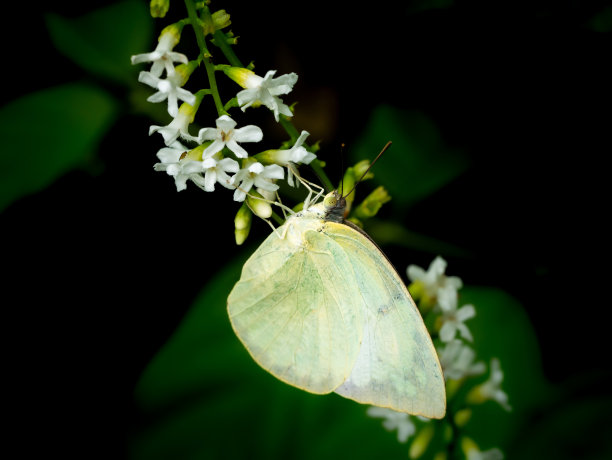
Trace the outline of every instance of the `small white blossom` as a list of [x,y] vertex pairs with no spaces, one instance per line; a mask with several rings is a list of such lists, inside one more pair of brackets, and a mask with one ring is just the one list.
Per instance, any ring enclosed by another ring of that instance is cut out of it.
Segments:
[[439,332],[439,336],[442,342],[448,342],[454,339],[457,332],[466,340],[473,341],[473,337],[464,322],[469,319],[474,317],[476,313],[474,306],[470,304],[462,306],[460,309],[456,309],[456,303],[455,306],[452,310],[443,311],[441,316],[442,326]]
[[458,380],[465,377],[484,373],[486,369],[485,363],[481,362],[473,363],[476,356],[476,352],[468,346],[463,344],[460,340],[456,339],[446,344],[444,348],[438,351],[440,361],[443,371],[444,376],[446,380]]
[[161,33],[157,47],[153,52],[134,55],[131,58],[131,63],[136,64],[146,62],[153,62],[150,72],[154,77],[160,77],[164,69],[169,74],[174,71],[174,67],[173,62],[179,62],[187,64],[188,60],[184,54],[171,51],[179,41],[180,36],[175,28],[168,27]]
[[189,134],[188,129],[190,124],[194,118],[194,111],[192,106],[187,103],[182,104],[176,117],[166,126],[158,126],[154,125],[149,128],[149,135],[158,132],[163,136],[165,144],[168,146],[178,139],[180,136],[180,138],[192,141],[197,141],[197,138]]
[[272,70],[267,72],[263,78],[251,72],[247,76],[242,83],[245,88],[237,94],[238,105],[244,110],[254,104],[262,104],[273,111],[277,123],[279,119],[279,113],[291,117],[293,114],[287,105],[283,103],[278,96],[286,94],[290,92],[297,81],[298,77],[295,73],[286,74],[276,78],[271,78],[276,74],[276,70]]
[[390,431],[397,430],[398,441],[404,443],[416,432],[416,428],[410,417],[407,413],[398,412],[390,409],[374,406],[370,406],[367,410],[367,414],[371,417],[384,419],[383,426]]
[[185,83],[186,78],[184,73],[173,70],[168,73],[167,79],[161,79],[150,72],[140,72],[138,80],[158,90],[157,92],[147,98],[147,101],[155,103],[161,102],[168,99],[168,112],[172,117],[176,117],[179,111],[178,106],[178,100],[181,100],[193,106],[196,101],[196,96],[182,87]]
[[165,171],[174,178],[177,191],[181,191],[185,189],[187,180],[191,180],[199,186],[204,188],[204,179],[201,175],[202,170],[200,161],[196,161],[186,158],[182,158],[184,153],[189,150],[178,142],[174,142],[169,147],[163,148],[157,153],[157,157],[162,161],[154,165],[155,171]]
[[504,456],[501,450],[497,448],[493,448],[485,451],[481,451],[476,449],[470,450],[466,453],[467,460],[503,460]]
[[244,201],[246,194],[250,191],[253,186],[271,192],[278,190],[279,186],[271,181],[284,178],[284,170],[278,165],[272,165],[264,166],[258,162],[251,162],[249,165],[241,169],[231,178],[230,183],[236,188],[233,199],[236,201]]
[[230,158],[217,159],[218,155],[213,155],[215,156],[203,159],[202,164],[202,168],[204,172],[204,191],[214,191],[214,186],[217,182],[227,188],[233,189],[234,188],[231,184],[231,178],[227,173],[235,173],[239,171],[239,163]]
[[501,389],[501,385],[504,376],[498,358],[492,358],[490,365],[490,378],[476,388],[480,397],[486,400],[493,400],[499,403],[506,410],[510,411],[511,407],[508,403],[508,395]]
[[208,141],[213,141],[203,153],[203,157],[208,157],[220,151],[225,147],[232,151],[238,158],[248,158],[248,153],[237,143],[242,142],[259,142],[263,137],[263,133],[261,129],[255,125],[251,125],[238,129],[234,129],[237,123],[227,115],[223,115],[216,120],[216,128],[203,128],[199,131],[198,140],[201,143]]
[[292,164],[308,164],[316,158],[316,155],[311,152],[307,151],[303,144],[309,135],[307,131],[303,130],[293,146],[290,149],[274,150],[267,151],[257,155],[259,159],[260,156],[268,162],[277,164],[287,168],[287,180],[290,186],[294,186],[294,176]]
[[410,280],[414,282],[418,281],[422,283],[426,296],[432,299],[436,299],[437,303],[443,311],[452,309],[453,302],[456,302],[457,294],[457,290],[462,287],[462,282],[460,278],[455,276],[446,276],[445,273],[447,263],[442,257],[437,256],[430,265],[427,271],[420,267],[415,265],[408,266],[407,270],[407,274]]

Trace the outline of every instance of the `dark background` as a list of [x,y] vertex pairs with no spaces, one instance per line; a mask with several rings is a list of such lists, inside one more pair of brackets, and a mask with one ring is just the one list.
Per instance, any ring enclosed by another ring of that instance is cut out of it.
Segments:
[[[422,111],[436,123],[447,145],[460,148],[470,157],[470,168],[456,180],[410,209],[412,229],[470,250],[473,258],[449,257],[450,274],[460,275],[466,284],[499,286],[520,300],[532,322],[541,347],[543,371],[552,384],[569,387],[570,394],[609,396],[608,281],[608,157],[611,151],[612,74],[609,65],[612,41],[610,33],[594,31],[590,21],[608,2],[493,2],[457,1],[449,8],[419,10],[419,3],[380,1],[359,6],[355,3],[266,1],[222,4],[232,15],[232,28],[241,38],[237,51],[245,62],[254,59],[258,68],[297,72],[300,78],[291,99],[300,101],[295,123],[322,141],[322,154],[336,154],[344,142],[349,150],[365,127],[371,109],[381,103]],[[120,458],[126,432],[139,420],[130,396],[139,373],[175,328],[204,282],[235,252],[232,221],[235,210],[226,200],[213,200],[193,187],[177,195],[169,178],[152,170],[159,142],[147,136],[150,119],[131,113],[128,107],[99,147],[99,161],[87,169],[71,172],[42,192],[20,199],[0,216],[5,249],[4,357],[8,422],[14,429],[10,437],[22,453],[62,452],[65,458]],[[49,11],[74,18],[106,2],[55,2],[43,4],[13,4],[5,14],[4,103],[35,89],[90,77],[53,49],[42,16]],[[386,252],[401,266],[407,260],[425,267],[434,255],[392,246]],[[248,239],[254,245],[267,231],[262,225]],[[329,174],[338,178],[340,166],[330,162]],[[32,126],[32,139],[45,148]],[[182,9],[182,2],[173,1],[171,8]],[[122,88],[109,88],[121,98]]]

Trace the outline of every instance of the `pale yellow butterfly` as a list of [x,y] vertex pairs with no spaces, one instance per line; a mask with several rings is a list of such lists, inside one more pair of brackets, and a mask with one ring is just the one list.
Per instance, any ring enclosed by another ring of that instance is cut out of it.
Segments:
[[285,223],[269,236],[245,263],[241,276],[228,297],[228,312],[234,331],[257,363],[282,381],[312,393],[325,394],[333,392],[355,401],[431,418],[443,418],[446,408],[445,384],[438,357],[422,318],[399,275],[382,252],[361,229],[344,219],[345,199],[336,192],[330,192],[323,201],[289,217]]

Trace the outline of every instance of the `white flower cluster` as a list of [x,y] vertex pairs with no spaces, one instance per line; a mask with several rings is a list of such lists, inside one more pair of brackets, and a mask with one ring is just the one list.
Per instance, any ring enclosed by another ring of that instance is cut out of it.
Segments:
[[[447,264],[443,258],[437,256],[426,270],[415,265],[410,265],[407,269],[408,277],[412,282],[409,288],[420,308],[436,315],[436,329],[441,343],[437,350],[447,385],[447,394],[451,385],[458,384],[468,377],[481,375],[486,372],[485,362],[475,362],[476,353],[469,343],[473,341],[473,336],[465,322],[477,314],[473,304],[464,305],[459,308],[459,291],[463,284],[461,278],[445,275]],[[390,431],[396,430],[399,442],[406,442],[411,436],[416,435],[413,443],[429,442],[428,433],[421,436],[415,422],[429,420],[422,417],[415,417],[384,408],[372,407],[367,410],[368,415],[384,419],[383,426]],[[492,358],[490,365],[490,374],[487,380],[471,389],[466,396],[466,404],[478,404],[488,400],[497,401],[505,410],[511,410],[507,395],[501,388],[503,374],[498,358]],[[472,440],[464,438],[462,442],[466,456],[471,459],[500,459],[504,456],[499,449],[481,452]]]
[[[217,183],[234,191],[234,201],[244,201],[253,187],[263,196],[273,196],[279,187],[276,182],[285,178],[286,167],[288,184],[294,186],[295,165],[310,163],[316,156],[304,148],[303,144],[309,132],[303,131],[291,149],[267,150],[258,157],[249,155],[243,144],[260,142],[263,138],[263,131],[254,124],[237,128],[237,122],[226,113],[220,114],[216,121],[216,127],[207,127],[200,129],[197,136],[190,135],[189,130],[202,99],[212,90],[202,90],[194,94],[183,88],[192,72],[198,67],[200,61],[189,61],[186,56],[172,50],[180,41],[181,26],[177,23],[165,28],[159,38],[159,44],[153,52],[132,56],[132,64],[152,62],[151,70],[140,72],[139,81],[158,90],[146,100],[153,102],[167,101],[169,114],[174,118],[167,126],[151,126],[149,134],[158,133],[162,135],[165,145],[157,154],[160,162],[154,165],[155,170],[164,171],[173,178],[178,191],[185,190],[188,180],[207,192],[213,192]],[[273,112],[275,119],[279,122],[279,115],[292,116],[290,108],[282,102],[279,96],[290,92],[297,80],[297,75],[293,73],[274,78],[276,71],[270,71],[262,78],[248,69],[226,66],[219,66],[226,75],[245,88],[237,93],[236,102],[243,111],[249,107],[265,106]],[[183,101],[179,109],[178,100]],[[161,77],[165,70],[165,78]]]

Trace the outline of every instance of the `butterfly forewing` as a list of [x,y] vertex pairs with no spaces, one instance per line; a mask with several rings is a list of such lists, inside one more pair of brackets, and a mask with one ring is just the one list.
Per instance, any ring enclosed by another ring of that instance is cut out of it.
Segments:
[[285,227],[271,234],[245,264],[241,278],[228,297],[228,312],[235,332],[258,364],[283,381],[313,393],[330,393],[346,380],[352,370],[358,354],[363,326],[363,301],[347,254],[334,239],[316,229],[323,224],[304,219],[285,224],[301,227],[291,229],[301,236],[298,242],[289,237],[281,238]]

